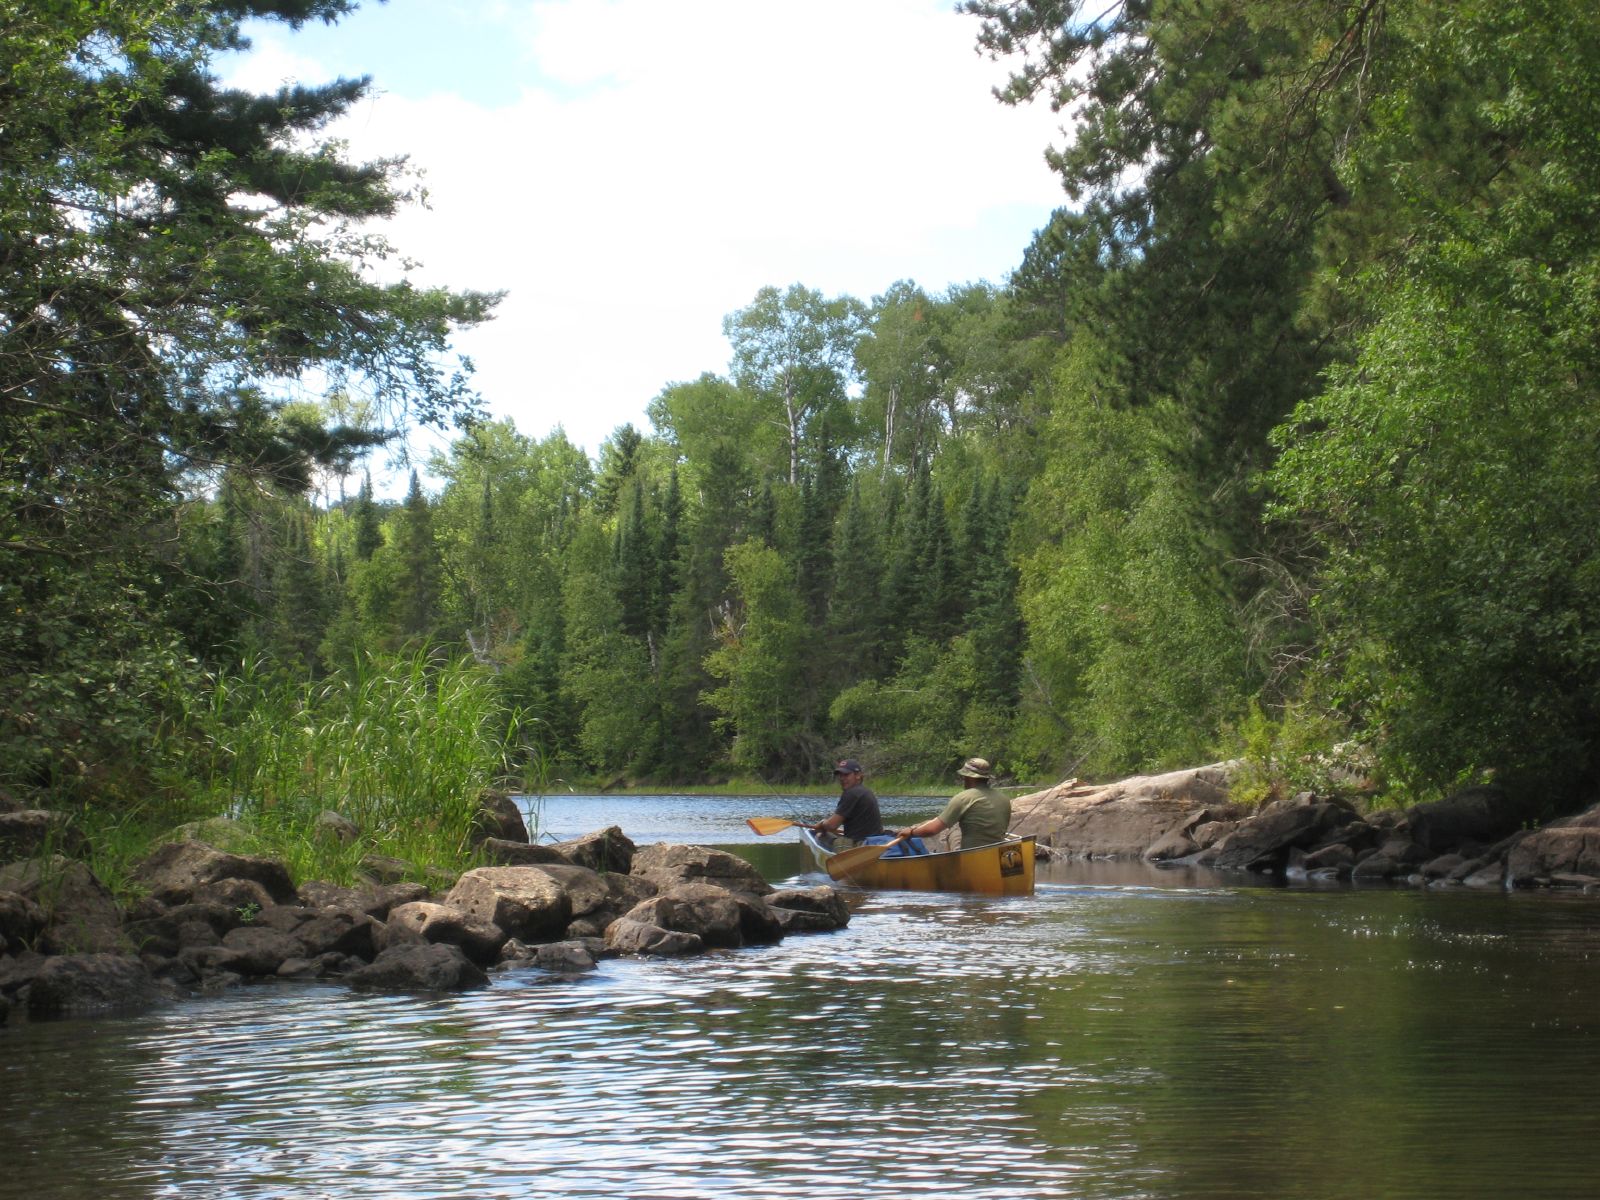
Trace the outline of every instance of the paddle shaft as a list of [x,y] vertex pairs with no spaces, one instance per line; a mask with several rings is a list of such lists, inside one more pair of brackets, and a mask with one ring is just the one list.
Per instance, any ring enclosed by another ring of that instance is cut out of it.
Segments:
[[746,820],[747,825],[759,835],[768,835],[779,832],[792,827],[798,827],[816,830],[818,823],[782,818],[753,817]]
[[854,847],[833,855],[827,860],[826,867],[828,874],[835,880],[840,880],[852,872],[866,866],[880,858],[889,850],[907,840],[907,835],[903,834],[885,844]]

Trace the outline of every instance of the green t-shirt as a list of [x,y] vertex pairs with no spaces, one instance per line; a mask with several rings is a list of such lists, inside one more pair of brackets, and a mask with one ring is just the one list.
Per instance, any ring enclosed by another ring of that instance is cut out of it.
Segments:
[[1004,840],[1008,834],[1011,807],[1009,797],[991,787],[973,787],[960,792],[951,799],[938,817],[947,826],[961,828],[961,848],[993,844]]

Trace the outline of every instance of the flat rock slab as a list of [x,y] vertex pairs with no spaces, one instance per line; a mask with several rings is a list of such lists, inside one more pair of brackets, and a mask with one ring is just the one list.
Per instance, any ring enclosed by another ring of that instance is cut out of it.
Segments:
[[1134,777],[1098,788],[1073,781],[1013,800],[1013,833],[1033,836],[1072,857],[1136,858],[1201,808],[1227,808],[1227,764],[1217,764],[1159,775]]

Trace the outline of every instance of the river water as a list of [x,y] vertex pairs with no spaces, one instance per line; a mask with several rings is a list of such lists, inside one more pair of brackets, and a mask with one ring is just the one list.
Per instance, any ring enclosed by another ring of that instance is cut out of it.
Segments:
[[[1082,864],[1051,867],[1030,899],[860,892],[847,930],[686,960],[608,960],[585,976],[561,977],[527,967],[496,973],[489,989],[445,997],[361,996],[330,984],[258,985],[137,1015],[0,1026],[0,1197],[117,1199],[140,1197],[806,1197],[1359,1198],[1594,1197],[1600,1188],[1600,900],[1561,896],[1269,887],[1235,879]],[[753,844],[746,815],[820,815],[824,800],[560,797],[534,808],[542,836],[565,837],[617,822],[635,839],[720,843],[751,857],[771,878],[813,884],[790,831]],[[891,819],[932,811],[930,801],[890,801]]]

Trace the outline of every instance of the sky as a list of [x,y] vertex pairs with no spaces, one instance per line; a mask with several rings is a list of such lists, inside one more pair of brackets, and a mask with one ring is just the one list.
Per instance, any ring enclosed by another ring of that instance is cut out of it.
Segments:
[[591,453],[623,422],[646,430],[645,406],[668,385],[729,370],[722,318],[750,304],[761,287],[800,284],[831,297],[848,293],[866,302],[904,278],[932,292],[981,279],[1000,284],[1065,195],[1043,158],[1061,123],[1045,104],[1009,108],[991,95],[1008,70],[976,52],[977,21],[946,0],[395,0],[368,4],[334,26],[251,25],[252,51],[220,68],[227,83],[261,90],[368,74],[374,93],[329,129],[358,160],[403,155],[421,172],[429,203],[383,223],[383,232],[416,267],[417,283],[506,293],[493,323],[457,337],[490,412],[538,439],[559,428]]

